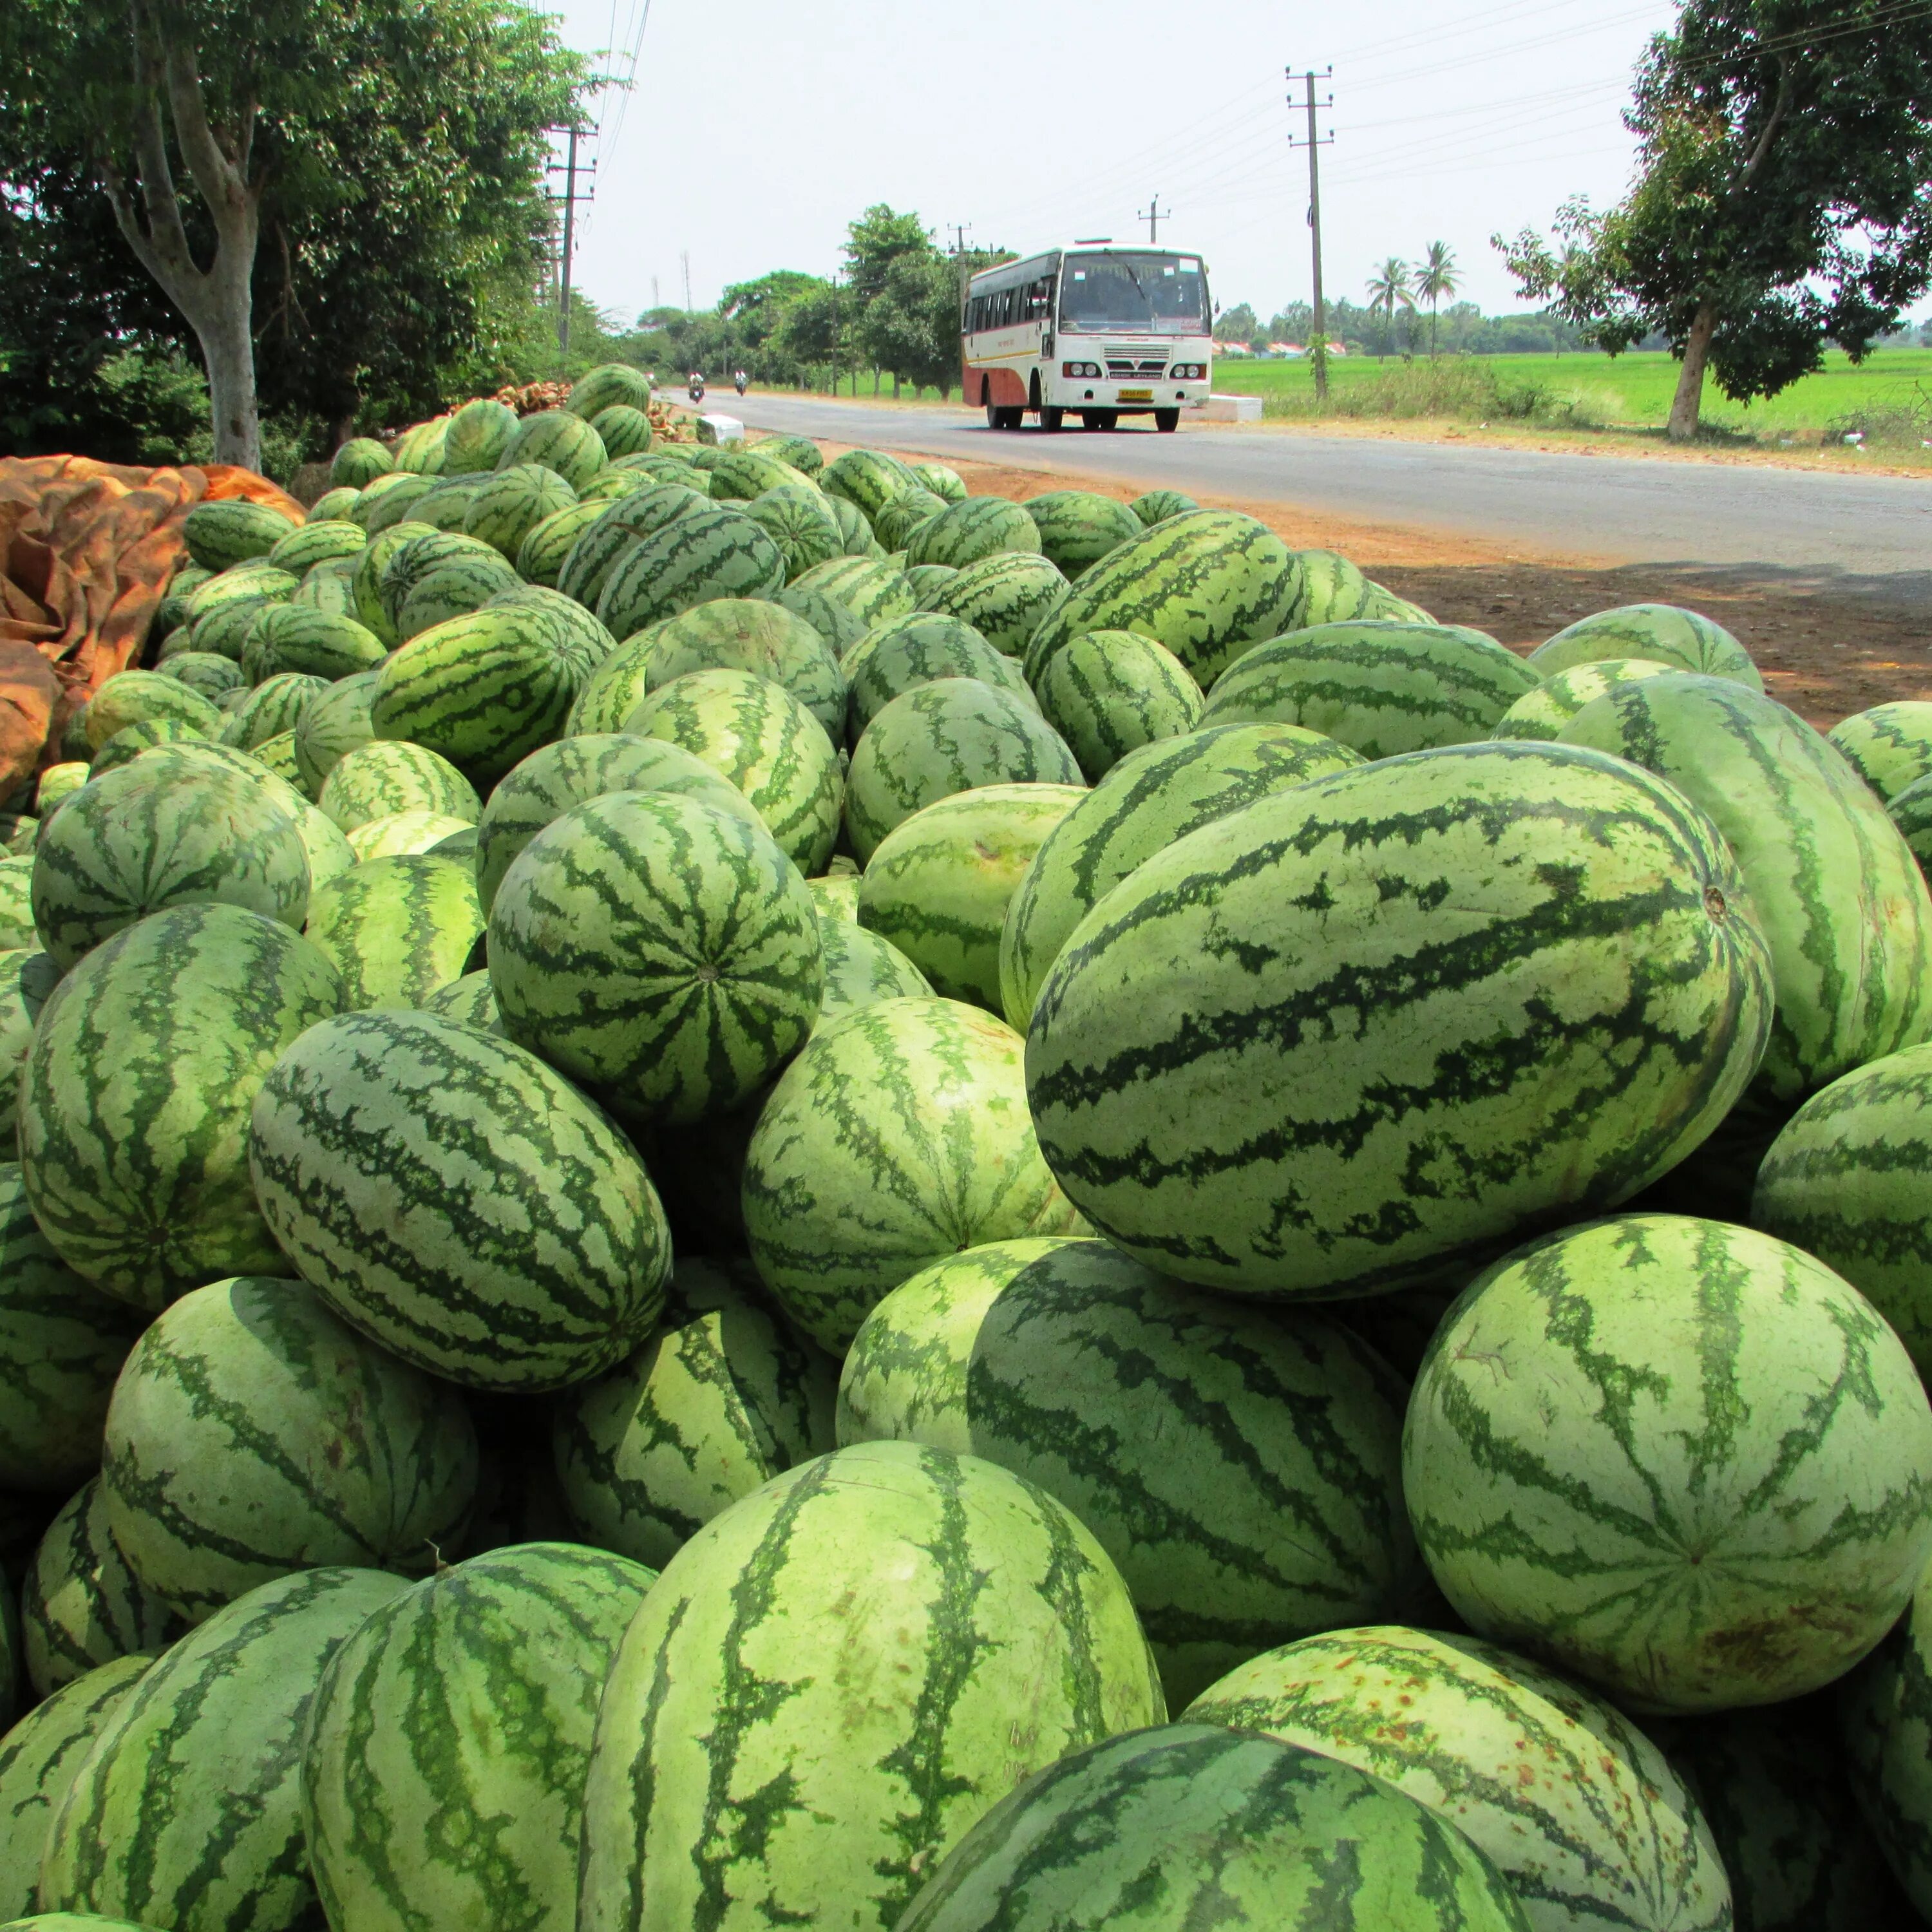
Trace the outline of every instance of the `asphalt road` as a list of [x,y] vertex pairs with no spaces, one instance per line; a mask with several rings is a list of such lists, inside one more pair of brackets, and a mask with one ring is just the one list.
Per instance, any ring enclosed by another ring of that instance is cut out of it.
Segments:
[[1348,438],[1215,426],[1162,436],[1148,428],[1112,433],[990,432],[977,412],[882,408],[856,402],[755,392],[740,400],[728,388],[708,395],[706,405],[762,429],[1059,473],[1084,474],[1306,508],[1360,521],[1479,536],[1556,556],[1606,562],[1747,567],[1754,577],[1793,580],[1846,594],[1869,593],[1932,613],[1932,480]]

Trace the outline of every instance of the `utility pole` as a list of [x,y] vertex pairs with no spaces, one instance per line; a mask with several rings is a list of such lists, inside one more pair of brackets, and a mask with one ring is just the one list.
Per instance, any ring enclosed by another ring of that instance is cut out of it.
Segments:
[[1157,243],[1157,227],[1160,219],[1172,218],[1172,208],[1162,211],[1159,207],[1157,194],[1150,196],[1149,208],[1137,212],[1136,219],[1145,220],[1149,223],[1150,244]]
[[687,315],[693,313],[690,267],[690,258],[688,249],[681,250],[681,261],[685,297],[685,310]]
[[566,134],[568,140],[567,159],[563,164],[550,163],[546,171],[548,174],[563,173],[566,179],[564,195],[549,196],[554,204],[560,200],[564,212],[559,291],[558,340],[560,364],[568,358],[569,341],[569,311],[575,206],[580,200],[588,202],[594,199],[594,190],[588,190],[580,196],[576,184],[579,172],[594,176],[596,164],[593,160],[580,164],[578,156],[579,140],[594,130],[573,124],[567,128],[554,128],[548,131]]
[[[1325,403],[1328,395],[1326,321],[1322,284],[1318,153],[1319,146],[1332,144],[1335,137],[1332,131],[1324,136],[1318,134],[1316,74],[1310,69],[1302,76],[1306,85],[1306,137],[1298,142],[1291,133],[1289,145],[1306,146],[1309,157],[1310,197],[1307,217],[1312,243],[1313,327],[1310,348],[1316,400]],[[1319,106],[1332,108],[1333,94]],[[1291,84],[1295,77],[1291,68],[1285,71]],[[1324,71],[1323,79],[1332,79],[1332,67]],[[1291,106],[1294,104],[1292,91],[1287,97]]]

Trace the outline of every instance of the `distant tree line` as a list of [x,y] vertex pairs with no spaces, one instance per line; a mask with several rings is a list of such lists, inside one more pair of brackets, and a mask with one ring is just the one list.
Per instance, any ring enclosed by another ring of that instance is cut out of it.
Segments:
[[[1569,351],[1590,346],[1585,331],[1552,313],[1486,316],[1476,303],[1465,300],[1442,308],[1436,318],[1436,344],[1439,353],[1484,355]],[[1328,338],[1353,354],[1418,356],[1428,354],[1431,316],[1426,310],[1397,306],[1392,320],[1382,306],[1360,305],[1344,298],[1324,302]],[[1216,324],[1216,338],[1224,344],[1240,344],[1264,353],[1273,342],[1308,346],[1313,333],[1312,308],[1307,302],[1290,302],[1263,324],[1251,305],[1244,302],[1225,310]]]

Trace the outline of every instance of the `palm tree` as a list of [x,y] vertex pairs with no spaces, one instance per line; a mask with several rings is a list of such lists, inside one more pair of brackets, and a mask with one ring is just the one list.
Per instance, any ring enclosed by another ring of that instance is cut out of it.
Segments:
[[1460,286],[1453,253],[1447,242],[1438,240],[1429,244],[1415,286],[1418,295],[1429,303],[1430,311],[1430,352],[1432,361],[1436,356],[1437,309],[1440,300],[1454,296]]
[[1388,258],[1366,284],[1370,312],[1379,308],[1385,313],[1384,354],[1392,341],[1394,316],[1398,303],[1406,310],[1414,310],[1414,301],[1410,283],[1408,266],[1401,258]]

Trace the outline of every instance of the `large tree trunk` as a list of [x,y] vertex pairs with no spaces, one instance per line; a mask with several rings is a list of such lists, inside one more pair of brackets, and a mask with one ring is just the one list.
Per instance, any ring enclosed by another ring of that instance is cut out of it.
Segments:
[[1714,305],[1707,302],[1698,308],[1686,340],[1678,379],[1666,430],[1669,440],[1682,442],[1694,440],[1699,426],[1702,392],[1708,352],[1718,319]]

